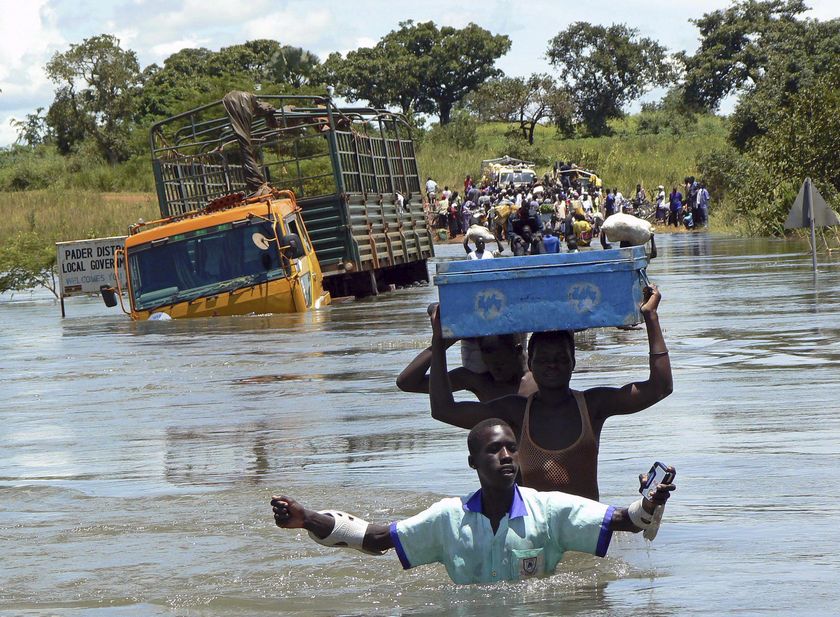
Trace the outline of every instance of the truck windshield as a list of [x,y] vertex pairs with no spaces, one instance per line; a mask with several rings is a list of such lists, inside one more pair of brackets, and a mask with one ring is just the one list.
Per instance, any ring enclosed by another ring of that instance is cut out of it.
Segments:
[[514,171],[510,172],[502,172],[499,177],[499,183],[502,185],[513,183],[518,186],[525,184],[529,184],[535,179],[535,173],[531,171]]
[[514,177],[514,184],[530,184],[534,180],[535,176],[534,172],[526,171],[524,172],[517,172]]
[[287,276],[288,262],[280,253],[274,240],[274,228],[267,221],[256,222],[228,223],[181,234],[129,249],[128,258],[135,310],[144,310],[232,290]]

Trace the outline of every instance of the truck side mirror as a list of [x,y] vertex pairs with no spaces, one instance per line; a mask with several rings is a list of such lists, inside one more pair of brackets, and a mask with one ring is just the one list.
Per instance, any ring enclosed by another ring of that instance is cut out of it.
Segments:
[[117,306],[117,299],[115,289],[107,285],[101,285],[100,290],[103,300],[106,306],[110,308]]
[[300,237],[297,234],[291,233],[283,236],[281,240],[281,245],[288,250],[288,257],[295,259],[302,258],[305,254],[304,246]]

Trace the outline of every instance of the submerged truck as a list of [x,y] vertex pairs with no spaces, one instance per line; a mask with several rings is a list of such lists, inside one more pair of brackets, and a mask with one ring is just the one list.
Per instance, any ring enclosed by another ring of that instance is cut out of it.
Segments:
[[[124,281],[130,307],[122,309],[134,319],[303,311],[328,304],[334,296],[369,296],[390,288],[428,281],[427,259],[433,255],[432,237],[425,220],[413,143],[408,125],[401,115],[369,108],[338,109],[329,97],[288,95],[258,96],[243,92],[230,92],[222,100],[161,121],[151,128],[150,146],[161,220],[134,224],[115,258],[116,281]],[[115,307],[124,285],[118,282],[116,289],[103,285],[101,290],[107,305]]]
[[156,123],[151,130],[150,143],[159,205],[162,217],[178,216],[199,209],[215,199],[239,192],[253,194],[272,189],[292,190],[319,262],[325,288],[333,297],[375,295],[392,287],[429,281],[427,261],[433,254],[432,234],[424,215],[420,180],[410,126],[402,115],[384,110],[364,107],[337,108],[329,95],[258,95],[234,91],[221,100]]

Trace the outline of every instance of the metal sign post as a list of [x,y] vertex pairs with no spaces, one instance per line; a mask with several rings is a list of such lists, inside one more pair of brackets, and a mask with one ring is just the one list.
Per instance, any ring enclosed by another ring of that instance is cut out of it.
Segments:
[[117,249],[124,247],[125,236],[56,243],[59,297],[61,304],[62,317],[66,316],[64,299],[74,295],[99,294],[101,286],[106,285],[112,287],[117,287],[117,275],[119,275],[121,284],[125,286],[125,275],[122,260],[116,258]]
[[828,206],[818,190],[814,188],[810,178],[806,178],[792,206],[784,226],[784,229],[810,228],[810,241],[812,253],[812,266],[815,274],[817,270],[816,237],[815,230],[817,226],[824,227],[840,225],[840,217]]

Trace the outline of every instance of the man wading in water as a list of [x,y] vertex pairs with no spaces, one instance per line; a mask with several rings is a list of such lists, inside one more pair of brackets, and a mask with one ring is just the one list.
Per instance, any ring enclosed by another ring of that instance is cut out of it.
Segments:
[[607,418],[642,411],[669,395],[673,388],[670,361],[659,323],[657,311],[661,296],[656,287],[645,288],[645,300],[641,307],[647,330],[650,355],[650,374],[646,381],[631,383],[620,388],[596,387],[583,392],[572,390],[569,384],[575,364],[574,337],[569,331],[533,333],[528,346],[528,366],[539,391],[529,396],[511,395],[488,402],[455,402],[446,363],[446,342],[442,337],[438,308],[431,315],[433,329],[429,388],[432,418],[469,430],[488,417],[502,418],[513,428],[520,449],[522,485],[544,491],[561,491],[597,500],[599,496],[597,477],[597,458],[601,431]]
[[445,499],[412,517],[389,525],[373,524],[343,512],[314,512],[286,496],[273,496],[271,501],[275,522],[280,528],[305,528],[316,542],[330,546],[345,546],[376,555],[394,547],[404,569],[431,563],[442,563],[453,582],[461,584],[494,582],[551,575],[567,550],[605,556],[614,531],[637,532],[657,525],[652,514],[656,505],[664,505],[675,486],[671,483],[658,485],[652,495],[639,499],[627,508],[617,508],[559,492],[540,492],[516,485],[515,480],[519,467],[519,455],[513,431],[503,420],[487,419],[475,426],[468,437],[469,465],[476,470],[481,488],[470,496]]

